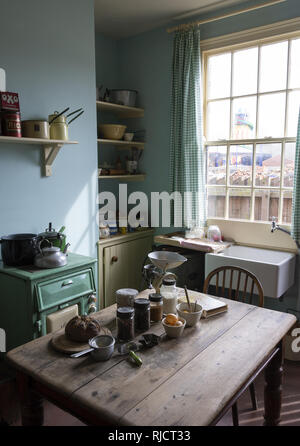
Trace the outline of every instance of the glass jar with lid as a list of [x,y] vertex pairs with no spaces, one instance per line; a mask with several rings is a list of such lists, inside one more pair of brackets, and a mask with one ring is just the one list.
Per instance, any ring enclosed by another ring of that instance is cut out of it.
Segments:
[[163,279],[162,284],[160,288],[160,293],[163,297],[163,314],[167,314],[171,313],[176,314],[177,296],[178,295],[176,285],[176,281],[174,277],[167,277]]
[[149,299],[139,298],[135,300],[134,304],[135,314],[134,319],[135,317],[135,329],[139,331],[147,331],[150,327],[150,303]]
[[124,288],[122,289],[118,289],[116,292],[116,298],[117,308],[122,307],[134,307],[134,302],[135,298],[138,294],[138,292],[136,289]]
[[117,326],[118,340],[121,341],[129,341],[133,339],[134,337],[134,309],[131,307],[119,307],[117,310]]
[[152,322],[158,322],[162,320],[163,314],[163,298],[161,294],[158,293],[154,293],[149,295],[150,305],[150,318]]

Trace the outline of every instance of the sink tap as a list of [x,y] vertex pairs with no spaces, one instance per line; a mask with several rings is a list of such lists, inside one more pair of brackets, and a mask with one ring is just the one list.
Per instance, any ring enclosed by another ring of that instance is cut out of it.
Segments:
[[278,230],[276,223],[276,217],[273,216],[272,219],[271,226],[271,230],[272,234],[277,228]]
[[272,218],[271,227],[271,231],[272,233],[276,231],[274,230],[279,230],[285,233],[286,233],[291,236],[291,232],[279,226],[276,222],[276,217],[273,216]]
[[[281,231],[291,236],[291,232],[279,226],[276,222],[276,217],[273,216],[272,218],[271,225],[271,232],[273,233],[277,230]],[[294,240],[297,246],[298,250],[299,254],[300,252],[300,244],[295,240]]]

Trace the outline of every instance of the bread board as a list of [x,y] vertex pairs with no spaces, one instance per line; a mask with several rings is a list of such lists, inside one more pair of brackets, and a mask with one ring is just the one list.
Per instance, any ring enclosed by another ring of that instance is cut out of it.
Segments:
[[[76,353],[89,348],[89,344],[86,342],[80,343],[82,342],[76,342],[69,339],[65,336],[64,328],[54,333],[50,341],[53,348],[57,351],[62,353],[71,354]],[[98,335],[112,335],[110,330],[104,326],[100,331]]]

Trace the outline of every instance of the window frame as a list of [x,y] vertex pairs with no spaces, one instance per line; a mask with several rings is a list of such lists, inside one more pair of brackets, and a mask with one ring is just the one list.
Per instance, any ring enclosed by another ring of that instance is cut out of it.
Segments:
[[[284,177],[282,174],[284,168],[285,154],[285,145],[288,143],[296,143],[296,137],[292,137],[286,136],[287,132],[287,120],[288,98],[290,92],[295,91],[300,91],[300,87],[296,88],[289,88],[289,81],[291,62],[291,40],[300,38],[300,31],[293,32],[254,39],[240,43],[232,43],[228,45],[220,47],[210,48],[209,42],[205,46],[206,41],[204,41],[204,48],[202,52],[203,82],[203,120],[205,153],[207,154],[207,146],[226,146],[227,150],[226,161],[226,178],[225,185],[208,185],[206,181],[206,189],[211,188],[225,190],[225,208],[224,217],[220,217],[208,216],[208,219],[240,220],[240,222],[270,224],[264,220],[255,220],[255,190],[264,190],[279,191],[279,197],[278,222],[286,226],[290,226],[290,223],[282,222],[283,198],[285,191],[293,192],[293,187],[287,187],[283,185]],[[257,89],[256,93],[237,96],[232,96],[233,74],[233,58],[231,55],[231,72],[230,97],[211,99],[207,99],[207,76],[208,56],[226,53],[254,47],[258,47],[258,64]],[[230,114],[229,118],[230,126],[230,138],[231,134],[233,104],[233,100],[239,98],[249,97],[256,96],[256,119],[255,138],[238,140],[230,139],[212,141],[206,140],[207,124],[207,106],[209,102],[214,102],[225,99],[230,100]],[[259,92],[260,55],[262,46],[268,44],[283,42],[288,40],[287,71],[285,90],[274,90],[266,92]],[[259,98],[264,95],[283,92],[286,94],[285,103],[285,109],[284,136],[276,138],[258,138],[258,117]],[[255,170],[256,144],[281,143],[281,166],[280,185],[275,187],[261,186],[255,186]],[[253,145],[252,179],[250,186],[241,186],[229,184],[229,160],[230,146],[238,145],[241,144],[245,145],[249,144]],[[251,206],[249,219],[236,219],[229,216],[229,191],[233,189],[244,190],[251,190]],[[238,37],[233,34],[231,40],[234,41]]]

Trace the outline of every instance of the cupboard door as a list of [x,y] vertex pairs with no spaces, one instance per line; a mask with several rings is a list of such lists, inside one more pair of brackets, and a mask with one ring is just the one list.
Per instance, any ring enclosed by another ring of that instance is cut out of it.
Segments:
[[141,291],[140,289],[142,281],[142,267],[147,254],[151,251],[152,245],[152,238],[144,238],[104,248],[104,283],[105,307],[106,307],[115,303],[115,291],[121,288],[133,288]]
[[115,293],[117,289],[129,287],[129,272],[130,266],[128,261],[126,260],[128,256],[128,244],[126,243],[121,244],[105,248],[104,249],[104,293],[105,307],[109,306],[115,303]]

